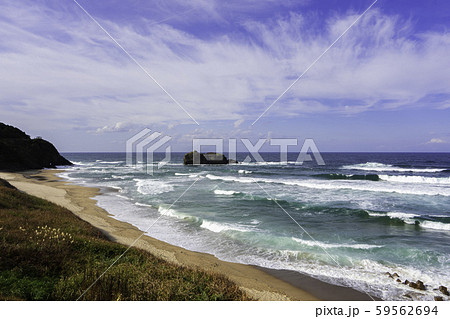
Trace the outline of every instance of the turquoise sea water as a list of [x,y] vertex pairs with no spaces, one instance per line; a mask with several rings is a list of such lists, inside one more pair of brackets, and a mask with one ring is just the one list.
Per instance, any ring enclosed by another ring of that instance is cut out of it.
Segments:
[[[81,185],[102,187],[103,195],[96,197],[98,204],[119,219],[135,225],[153,237],[191,250],[210,253],[223,260],[298,271],[331,283],[352,287],[389,300],[410,300],[406,293],[414,299],[432,300],[435,295],[444,296],[435,289],[442,285],[450,287],[450,154],[370,153],[322,153],[326,166],[319,166],[311,162],[299,166],[294,163],[297,154],[289,155],[287,164],[278,163],[278,154],[262,154],[266,162],[231,165],[218,165],[182,166],[182,154],[172,154],[172,161],[159,169],[154,165],[153,175],[147,174],[143,165],[126,165],[124,153],[70,153],[64,155],[77,165],[66,169],[61,176]],[[397,272],[401,280],[424,281],[428,291],[421,292],[393,280],[385,272]],[[247,154],[238,154],[238,160],[244,159]]]

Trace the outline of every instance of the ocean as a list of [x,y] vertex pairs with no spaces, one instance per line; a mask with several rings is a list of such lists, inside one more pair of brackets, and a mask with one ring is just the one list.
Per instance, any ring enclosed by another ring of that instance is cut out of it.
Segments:
[[[433,300],[434,296],[444,296],[437,290],[440,285],[450,286],[450,153],[321,153],[326,165],[320,166],[313,162],[295,165],[297,154],[288,154],[288,163],[279,163],[279,154],[261,153],[265,161],[245,164],[183,166],[183,153],[173,153],[170,162],[158,169],[157,164],[164,154],[155,154],[152,176],[145,171],[150,166],[126,165],[125,153],[64,153],[65,157],[77,165],[65,168],[60,176],[80,185],[100,187],[103,193],[95,198],[99,205],[119,220],[131,223],[155,238],[190,250],[212,254],[222,260],[278,269],[294,270],[333,284],[350,287],[386,300]],[[389,276],[388,272],[398,274],[400,281],[422,281],[428,290],[422,291],[410,287]],[[237,153],[237,161],[241,161],[249,154]]]

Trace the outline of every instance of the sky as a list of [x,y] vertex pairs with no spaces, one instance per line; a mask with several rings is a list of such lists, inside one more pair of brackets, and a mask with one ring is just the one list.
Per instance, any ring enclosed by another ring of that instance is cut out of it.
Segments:
[[[226,146],[229,139],[249,139],[254,144],[260,139],[297,138],[299,147],[291,146],[290,151],[299,151],[304,139],[312,138],[321,152],[450,152],[450,2],[446,0],[301,0],[280,1],[272,0],[160,0],[109,0],[105,1],[81,0],[29,1],[1,0],[0,8],[0,121],[20,128],[33,137],[40,136],[52,142],[61,152],[123,152],[128,139],[145,128],[171,137],[172,151],[190,151],[193,138],[223,138]],[[266,141],[261,151],[277,151]],[[237,150],[244,151],[244,146],[239,141]]]

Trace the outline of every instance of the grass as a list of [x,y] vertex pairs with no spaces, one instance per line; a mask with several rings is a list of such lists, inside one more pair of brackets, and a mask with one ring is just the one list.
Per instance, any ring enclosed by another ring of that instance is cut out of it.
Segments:
[[[13,188],[0,179],[0,300],[76,300],[107,268],[128,247],[110,241],[97,229],[80,219],[64,208],[39,198],[28,195]],[[143,250],[132,248],[82,297],[82,300],[250,300],[240,288],[224,276],[195,269],[178,266],[158,258]]]

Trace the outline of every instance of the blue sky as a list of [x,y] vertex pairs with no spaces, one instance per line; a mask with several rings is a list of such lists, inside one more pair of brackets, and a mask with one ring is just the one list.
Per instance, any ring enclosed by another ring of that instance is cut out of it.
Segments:
[[[41,136],[51,141],[62,151],[124,151],[126,140],[145,127],[172,137],[172,150],[188,151],[194,138],[247,138],[255,142],[259,138],[313,138],[320,151],[450,151],[450,3],[445,0],[380,0],[274,105],[253,125],[262,112],[374,2],[364,0],[230,1],[208,0],[180,1],[142,1],[138,0],[78,1],[144,69],[160,83],[199,124],[195,122],[81,10],[73,0],[55,1],[4,1],[0,5],[0,121],[17,126],[34,136]],[[265,145],[263,151],[277,151]]]

